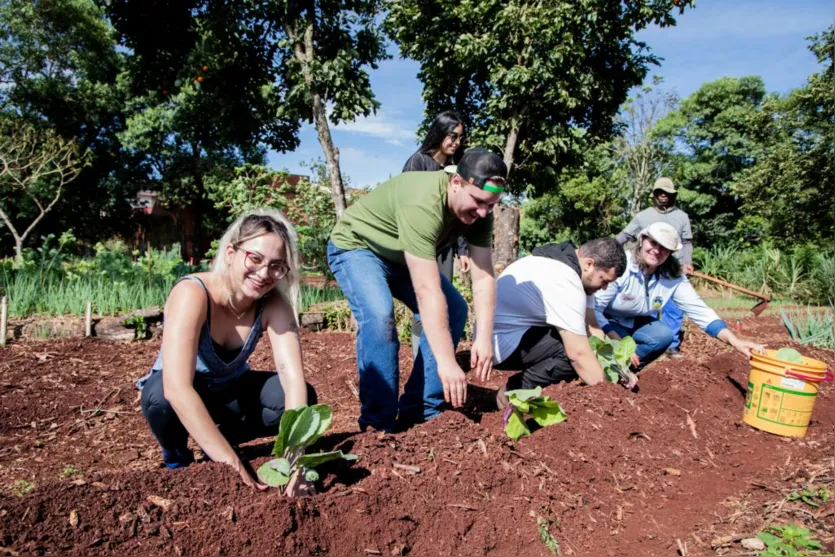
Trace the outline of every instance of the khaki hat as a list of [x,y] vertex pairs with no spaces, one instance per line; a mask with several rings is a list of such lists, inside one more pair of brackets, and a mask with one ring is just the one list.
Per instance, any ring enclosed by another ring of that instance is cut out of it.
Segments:
[[673,182],[670,178],[665,177],[661,177],[655,181],[652,191],[661,190],[670,194],[677,194],[676,188]]
[[669,224],[662,222],[656,222],[643,229],[640,233],[640,237],[649,237],[665,248],[673,252],[679,251],[683,247],[678,234],[674,228]]

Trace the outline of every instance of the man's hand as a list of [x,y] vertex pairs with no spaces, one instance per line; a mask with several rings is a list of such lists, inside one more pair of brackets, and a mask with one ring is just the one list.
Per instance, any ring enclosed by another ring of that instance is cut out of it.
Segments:
[[463,255],[459,256],[459,261],[460,269],[462,273],[466,273],[470,271],[471,261],[469,257],[470,256]]
[[636,354],[638,353],[633,353],[631,357],[630,358],[632,365],[636,368],[640,366],[640,357]]
[[480,381],[485,382],[489,380],[493,364],[493,349],[491,339],[480,334],[476,339],[471,348],[471,360],[470,364],[476,376]]
[[455,407],[463,406],[466,400],[467,382],[465,374],[458,364],[453,360],[452,362],[444,365],[438,362],[438,374],[444,389],[444,395],[445,401],[451,404]]
[[691,264],[684,264],[682,267],[684,271],[687,275],[692,275],[693,271],[695,270],[693,265]]
[[606,335],[611,339],[617,341],[618,341],[622,340],[620,335],[616,332],[614,330],[610,330]]

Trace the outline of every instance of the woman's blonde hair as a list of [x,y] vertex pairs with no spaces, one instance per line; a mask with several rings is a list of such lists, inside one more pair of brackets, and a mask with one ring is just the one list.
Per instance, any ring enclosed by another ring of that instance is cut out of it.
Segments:
[[237,247],[249,240],[270,233],[278,235],[283,241],[285,248],[285,262],[288,267],[287,274],[277,282],[276,289],[286,302],[290,304],[297,317],[299,306],[299,260],[297,246],[297,235],[293,226],[283,213],[273,208],[263,207],[246,212],[235,220],[220,239],[217,252],[212,265],[212,271],[227,277],[228,269],[226,258],[226,253],[229,246]]

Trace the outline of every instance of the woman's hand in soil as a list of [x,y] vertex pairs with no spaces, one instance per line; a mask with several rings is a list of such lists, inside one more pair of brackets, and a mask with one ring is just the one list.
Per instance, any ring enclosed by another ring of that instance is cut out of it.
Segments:
[[445,401],[456,407],[462,406],[466,400],[467,381],[466,376],[454,359],[445,365],[439,362],[438,367],[438,374],[444,389],[444,395]]
[[751,357],[751,352],[754,351],[758,353],[763,353],[766,345],[753,342],[737,338],[736,337],[735,342],[731,342],[731,346],[744,355],[749,358]]
[[297,470],[291,477],[285,489],[284,494],[289,498],[291,498],[315,495],[316,492],[314,483],[306,480],[300,470]]
[[481,381],[485,382],[489,380],[493,365],[493,350],[491,338],[482,335],[477,338],[471,349],[471,367],[475,372],[476,377]]
[[242,461],[238,458],[230,464],[239,474],[244,484],[258,491],[266,491],[269,487],[258,482],[251,476],[249,471]]

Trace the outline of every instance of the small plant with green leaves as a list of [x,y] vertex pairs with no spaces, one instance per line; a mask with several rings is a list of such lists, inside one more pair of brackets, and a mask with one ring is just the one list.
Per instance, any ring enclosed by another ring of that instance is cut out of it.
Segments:
[[781,309],[781,319],[784,326],[793,340],[804,345],[810,345],[825,348],[835,348],[835,304],[831,304],[831,309],[820,311],[807,309],[805,313],[797,312],[787,313]]
[[23,497],[31,493],[35,486],[34,484],[24,479],[19,479],[11,486],[10,490],[15,496],[19,497]]
[[508,399],[509,403],[504,412],[504,418],[505,430],[508,436],[515,441],[524,436],[532,434],[526,422],[525,416],[530,414],[539,426],[544,427],[564,421],[567,417],[557,401],[551,401],[549,396],[541,396],[541,386],[534,389],[523,389],[508,391],[505,394]]
[[134,329],[134,339],[137,340],[145,339],[149,330],[148,324],[145,318],[140,315],[133,315],[123,320],[121,324],[125,327]]
[[758,557],[794,557],[819,555],[822,548],[821,542],[812,538],[810,530],[794,524],[790,524],[782,526],[769,526],[764,531],[757,534],[757,538],[766,545],[766,549],[757,553]]
[[819,507],[828,503],[832,497],[832,493],[826,488],[822,487],[818,489],[808,488],[800,490],[794,490],[786,497],[789,502],[799,501],[813,507]]
[[559,543],[551,531],[552,526],[556,526],[556,520],[549,515],[548,518],[538,515],[532,511],[530,512],[537,517],[537,529],[540,535],[541,541],[552,554],[558,556],[562,556]]
[[353,462],[357,457],[353,454],[345,454],[339,450],[335,451],[305,454],[306,449],[315,443],[330,427],[332,420],[332,410],[325,403],[286,410],[282,416],[278,434],[275,441],[272,454],[278,457],[263,464],[256,472],[260,481],[272,487],[285,487],[294,475],[299,474],[308,482],[315,482],[320,478],[315,468],[327,462],[342,459]]
[[81,471],[77,467],[73,465],[67,465],[63,470],[61,474],[64,478],[70,478],[81,475]]
[[607,380],[613,383],[621,383],[630,388],[637,382],[637,378],[630,368],[631,359],[638,345],[630,336],[617,340],[609,338],[601,339],[595,336],[589,336],[589,342],[601,366],[602,366]]

